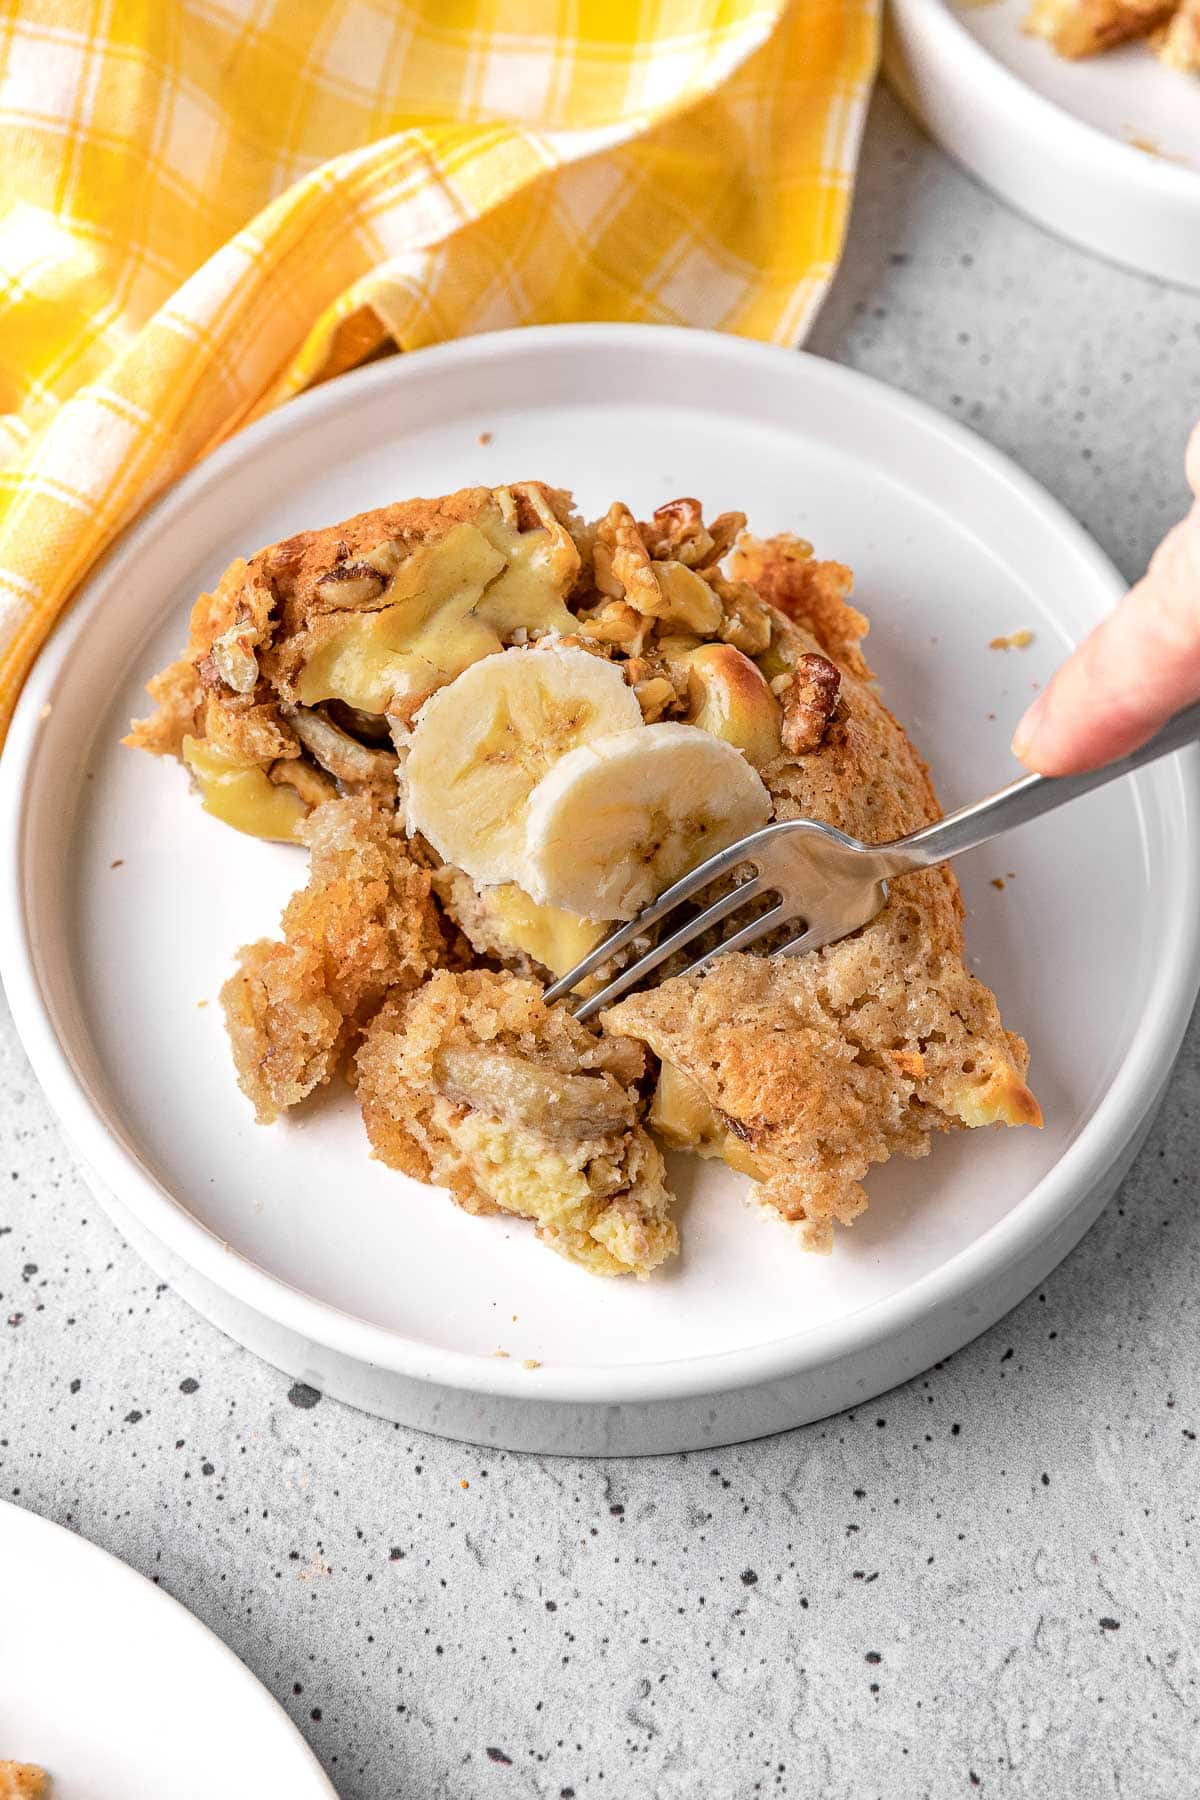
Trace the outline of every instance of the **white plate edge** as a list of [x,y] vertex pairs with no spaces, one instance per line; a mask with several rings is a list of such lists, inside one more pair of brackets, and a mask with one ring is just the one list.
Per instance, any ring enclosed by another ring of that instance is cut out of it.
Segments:
[[[205,1652],[223,1665],[227,1673],[252,1695],[258,1708],[267,1707],[303,1765],[307,1764],[313,1780],[312,1793],[338,1800],[337,1794],[310,1745],[277,1699],[253,1673],[230,1646],[169,1591],[87,1537],[27,1507],[0,1498],[0,1542],[15,1521],[16,1532],[28,1531],[34,1539],[41,1536],[56,1546],[66,1539],[66,1555],[106,1566],[110,1576],[115,1569],[131,1584],[135,1583],[174,1614],[177,1626],[182,1624],[203,1644]],[[53,1778],[52,1758],[45,1762]]]
[[1121,180],[1144,186],[1150,193],[1200,210],[1200,171],[1149,155],[1076,115],[1038,91],[998,60],[966,27],[947,0],[888,0],[888,5],[905,20],[911,30],[934,41],[940,53],[961,65],[965,76],[984,94],[993,89],[998,105],[1023,114],[1032,133],[1060,152],[1068,139],[1072,153],[1087,164],[1092,178]]

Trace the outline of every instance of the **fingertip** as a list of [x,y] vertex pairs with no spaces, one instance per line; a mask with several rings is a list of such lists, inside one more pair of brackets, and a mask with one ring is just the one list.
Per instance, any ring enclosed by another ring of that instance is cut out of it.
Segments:
[[1036,750],[1036,740],[1046,713],[1046,696],[1042,695],[1031,704],[1018,724],[1011,741],[1011,748],[1014,756],[1028,767],[1033,768],[1032,758]]
[[1200,500],[1200,422],[1191,432],[1185,455],[1185,465],[1188,482],[1195,496]]

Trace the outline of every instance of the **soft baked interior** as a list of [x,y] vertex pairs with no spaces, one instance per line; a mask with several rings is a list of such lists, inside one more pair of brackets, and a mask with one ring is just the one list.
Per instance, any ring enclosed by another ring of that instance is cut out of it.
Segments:
[[542,1241],[595,1273],[647,1275],[678,1248],[662,1155],[642,1124],[647,1056],[628,1038],[602,1036],[577,1023],[563,1006],[546,1006],[540,983],[504,971],[438,971],[418,991],[392,998],[371,1024],[354,1061],[358,1094],[370,1143],[377,1158],[411,1176],[448,1187],[459,1205],[471,1213],[504,1211],[532,1220]]

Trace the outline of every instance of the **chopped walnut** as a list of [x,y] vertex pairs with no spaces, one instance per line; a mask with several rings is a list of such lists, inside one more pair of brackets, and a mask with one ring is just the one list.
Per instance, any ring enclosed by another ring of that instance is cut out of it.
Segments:
[[534,652],[553,651],[558,648],[579,648],[601,659],[612,659],[615,647],[611,644],[580,632],[564,634],[560,637],[549,637],[535,642],[531,647]]
[[770,646],[772,631],[769,611],[748,582],[727,580],[718,575],[710,578],[714,589],[723,604],[723,620],[719,628],[720,638],[751,658],[762,654]]
[[699,502],[691,498],[680,498],[656,510],[652,521],[640,524],[639,529],[650,555],[657,561],[673,560],[707,575],[718,566],[746,525],[746,515],[736,512],[721,513],[709,526],[704,523]]
[[653,615],[665,623],[706,637],[718,630],[722,619],[721,603],[709,583],[684,564],[674,560],[666,560],[653,565],[659,593]]
[[673,560],[690,567],[695,567],[710,560],[714,546],[712,536],[704,525],[700,502],[693,498],[679,498],[655,510],[653,520],[640,526],[641,535],[650,554],[655,560]]
[[593,567],[595,583],[600,592],[613,599],[626,599],[639,611],[652,616],[660,602],[660,593],[646,548],[629,508],[615,501],[598,527],[593,552]]
[[667,709],[675,705],[677,698],[676,691],[671,681],[666,676],[656,676],[633,684],[635,694],[639,702],[646,723],[653,723],[659,720]]
[[315,585],[317,595],[334,609],[347,610],[367,604],[381,596],[385,584],[383,575],[362,561],[341,562],[326,573]]
[[633,655],[639,655],[648,626],[647,619],[625,601],[616,599],[606,601],[591,611],[579,615],[579,626],[582,633],[603,643],[615,645]]
[[719,514],[707,528],[713,544],[703,566],[705,570],[711,569],[725,557],[746,525],[746,515],[739,512],[727,512]]
[[649,723],[657,722],[666,712],[679,710],[683,691],[674,680],[667,666],[658,655],[649,654],[628,658],[623,665],[623,672],[639,701],[645,721]]
[[626,679],[633,686],[658,677],[669,677],[669,671],[658,654],[649,652],[627,658],[622,667]]
[[656,672],[665,674],[672,682],[681,701],[687,699],[693,654],[704,640],[692,633],[669,633],[659,635],[655,645],[656,661],[663,665]]
[[800,656],[795,672],[778,677],[771,685],[782,704],[783,714],[781,737],[785,750],[793,754],[807,754],[819,748],[838,703],[841,677],[838,668],[821,654],[813,652]]
[[401,547],[396,539],[388,539],[351,559],[347,553],[315,582],[314,597],[330,608],[338,611],[372,607],[383,599],[387,585],[399,569],[402,558]]

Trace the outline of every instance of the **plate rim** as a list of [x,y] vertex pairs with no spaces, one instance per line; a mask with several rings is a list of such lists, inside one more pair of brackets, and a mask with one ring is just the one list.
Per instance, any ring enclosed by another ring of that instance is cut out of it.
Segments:
[[[152,1235],[203,1277],[280,1327],[390,1374],[484,1396],[579,1404],[646,1403],[734,1391],[809,1372],[877,1347],[931,1313],[960,1304],[1064,1225],[1133,1136],[1170,1071],[1200,987],[1200,858],[1182,856],[1183,879],[1173,885],[1164,952],[1128,1054],[1094,1112],[1054,1166],[979,1238],[896,1294],[766,1344],[647,1363],[542,1365],[535,1378],[512,1362],[430,1344],[349,1313],[286,1282],[227,1244],[146,1171],[97,1107],[60,1041],[38,981],[23,900],[26,774],[36,753],[41,709],[89,618],[153,534],[171,525],[206,489],[278,437],[307,431],[369,389],[404,383],[437,367],[575,344],[581,351],[613,352],[648,344],[692,359],[775,360],[777,374],[868,396],[886,423],[924,432],[1011,489],[1061,533],[1114,598],[1126,585],[1110,560],[1062,504],[1002,452],[924,402],[858,371],[807,353],[722,334],[655,325],[561,324],[482,334],[414,352],[349,373],[293,400],[241,431],[175,484],[134,523],[94,570],[43,648],[18,704],[0,769],[0,972],[20,1039],[52,1108],[103,1202],[106,1185]],[[1148,778],[1171,786],[1184,818],[1181,847],[1200,835],[1200,752],[1199,748],[1181,753]]]
[[[66,1555],[93,1566],[106,1566],[110,1575],[117,1570],[127,1586],[135,1585],[142,1590],[142,1599],[158,1603],[163,1617],[173,1616],[177,1625],[190,1631],[203,1644],[205,1654],[224,1667],[227,1674],[252,1694],[259,1709],[267,1709],[298,1755],[299,1765],[288,1773],[293,1780],[307,1761],[313,1784],[312,1799],[337,1800],[337,1795],[316,1754],[280,1702],[225,1641],[178,1598],[118,1556],[87,1537],[28,1507],[0,1498],[0,1546],[13,1529],[52,1544],[51,1557],[56,1560],[56,1550],[67,1540]],[[53,1775],[52,1759],[46,1760]]]
[[[998,98],[1009,112],[1024,113],[1030,126],[1042,136],[1050,132],[1082,135],[1078,150],[1092,161],[1095,175],[1113,174],[1144,186],[1170,200],[1182,200],[1194,207],[1200,200],[1200,169],[1147,154],[1074,113],[1029,84],[991,52],[970,30],[949,0],[888,0],[888,4],[964,66],[966,72],[985,89],[989,84],[998,90]],[[1094,169],[1095,158],[1111,167]]]

